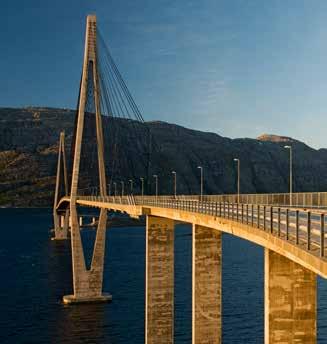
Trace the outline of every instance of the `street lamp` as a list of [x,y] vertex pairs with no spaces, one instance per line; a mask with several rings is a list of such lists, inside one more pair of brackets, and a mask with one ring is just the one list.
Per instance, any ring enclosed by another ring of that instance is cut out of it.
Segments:
[[121,181],[121,195],[123,198],[124,194],[124,181]]
[[240,160],[238,158],[234,158],[234,161],[237,162],[237,189],[238,199],[237,203],[241,202],[240,201]]
[[290,206],[292,206],[292,195],[293,177],[293,167],[292,158],[293,160],[292,153],[292,146],[284,146],[285,149],[289,149],[289,164],[290,168],[289,169],[289,186],[290,202]]
[[156,200],[158,196],[158,175],[153,175],[153,176],[155,179],[155,190]]
[[176,199],[177,196],[177,175],[176,171],[174,171],[170,172],[173,174],[174,178],[174,195]]
[[144,178],[142,177],[140,178],[141,182],[141,195],[143,199],[144,193]]
[[117,194],[117,183],[115,182],[113,182],[114,188],[114,195],[116,198]]
[[131,179],[129,180],[130,184],[130,191],[132,195],[133,193],[133,180]]
[[201,202],[203,199],[203,167],[201,166],[196,167],[199,169],[200,169],[200,194],[201,197],[200,198]]

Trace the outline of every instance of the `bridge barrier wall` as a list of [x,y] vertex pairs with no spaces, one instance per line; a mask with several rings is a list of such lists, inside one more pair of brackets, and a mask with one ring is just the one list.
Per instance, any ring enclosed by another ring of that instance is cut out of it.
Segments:
[[[239,203],[248,204],[276,205],[281,206],[305,207],[318,208],[327,208],[327,192],[307,192],[303,193],[293,193],[291,196],[290,193],[281,193],[259,194],[239,194]],[[183,200],[211,202],[217,202],[238,203],[238,194],[228,194],[226,195],[203,195],[201,200],[201,195],[177,195],[176,197],[173,195],[147,196],[129,195],[123,196],[110,196],[112,200],[124,202],[128,199],[128,204],[132,204],[136,202],[159,200]]]
[[307,251],[314,252],[321,257],[325,256],[325,234],[326,211],[317,209],[302,209],[294,207],[282,207],[278,205],[255,204],[233,203],[226,202],[206,201],[178,198],[177,199],[167,196],[160,196],[133,197],[133,200],[129,197],[95,196],[82,196],[78,199],[96,202],[101,202],[134,206],[150,206],[176,209],[226,218],[230,220],[237,221],[268,232],[293,243],[297,245],[305,247]]

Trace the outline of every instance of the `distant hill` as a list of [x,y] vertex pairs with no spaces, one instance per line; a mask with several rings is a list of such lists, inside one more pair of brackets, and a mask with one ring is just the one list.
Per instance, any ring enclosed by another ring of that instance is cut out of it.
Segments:
[[[159,189],[162,194],[172,193],[172,170],[177,171],[178,185],[178,193],[199,193],[199,171],[196,167],[200,165],[204,167],[205,194],[236,193],[236,169],[232,158],[237,157],[241,159],[241,192],[246,193],[269,192],[287,192],[289,167],[288,152],[282,147],[286,144],[292,144],[294,154],[294,191],[327,191],[327,149],[316,150],[297,140],[283,136],[265,134],[255,139],[230,139],[211,133],[198,131],[159,121],[155,121],[148,124],[164,159],[159,167],[154,164],[151,170],[160,172]],[[0,108],[0,206],[52,206],[57,156],[57,147],[60,130],[65,129],[69,145],[72,135],[75,112],[71,110],[46,108],[24,108],[20,109]],[[126,158],[137,163],[138,157],[136,151],[125,153],[131,155]],[[132,128],[132,124],[128,122],[124,123],[125,136]],[[123,170],[120,177],[129,179],[131,171]],[[141,176],[136,174],[135,181]]]

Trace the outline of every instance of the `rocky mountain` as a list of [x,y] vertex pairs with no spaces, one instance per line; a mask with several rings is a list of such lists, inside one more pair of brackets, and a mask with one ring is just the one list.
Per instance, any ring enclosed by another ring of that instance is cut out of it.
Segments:
[[[204,190],[206,194],[235,193],[237,173],[233,158],[238,157],[241,162],[241,193],[276,192],[288,192],[289,155],[287,150],[283,148],[285,144],[292,145],[294,162],[294,191],[327,191],[327,153],[325,149],[316,150],[299,141],[286,137],[265,134],[255,139],[233,139],[222,137],[214,133],[196,131],[172,124],[157,121],[147,123],[155,140],[158,154],[154,154],[150,174],[159,174],[159,193],[164,194],[172,194],[173,186],[171,170],[177,171],[178,193],[199,193],[199,170],[197,166],[203,166],[204,176]],[[75,111],[64,109],[38,108],[26,108],[20,109],[0,108],[0,206],[51,206],[53,201],[59,133],[64,129],[67,136],[67,146],[70,145],[74,124]],[[127,146],[127,139],[133,130],[133,123],[125,120],[121,133],[123,145],[125,143],[124,158],[127,164],[121,164],[117,181],[125,180],[126,185],[131,177],[135,182],[135,192],[139,191],[139,178],[143,173],[139,166],[140,156],[144,155],[142,148],[135,144],[131,147]],[[149,183],[148,193],[154,192],[153,179]],[[109,119],[104,120],[105,127]]]

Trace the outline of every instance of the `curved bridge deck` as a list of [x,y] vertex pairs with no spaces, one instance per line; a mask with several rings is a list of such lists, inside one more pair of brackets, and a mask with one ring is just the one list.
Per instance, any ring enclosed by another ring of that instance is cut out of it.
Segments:
[[[134,197],[128,196],[122,197],[78,196],[76,203],[83,206],[109,209],[127,213],[132,216],[151,215],[194,224],[214,229],[231,234],[250,241],[276,252],[305,267],[323,277],[327,279],[327,260],[325,256],[325,210],[309,210],[296,208],[262,205],[230,203],[209,201],[205,202],[189,199],[175,199],[171,197]],[[69,197],[63,197],[58,206],[71,202]]]

